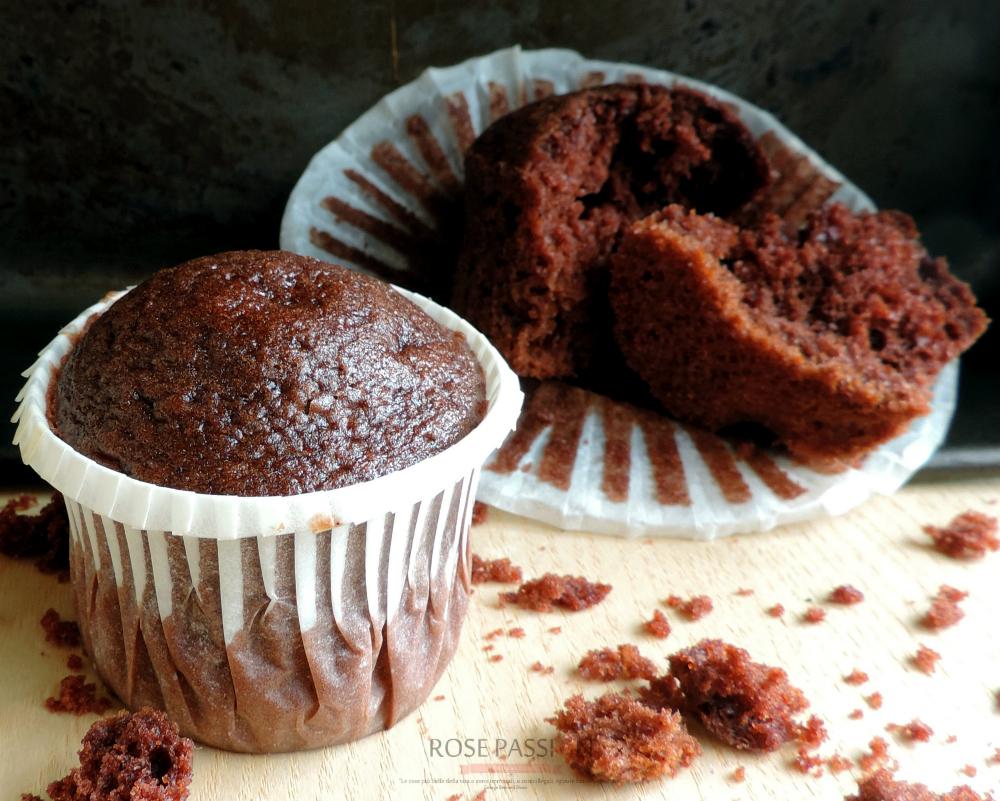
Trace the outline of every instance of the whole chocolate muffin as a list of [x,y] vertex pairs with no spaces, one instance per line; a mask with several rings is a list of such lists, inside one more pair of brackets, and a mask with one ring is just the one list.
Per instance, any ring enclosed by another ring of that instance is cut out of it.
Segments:
[[612,341],[606,301],[608,260],[627,224],[670,203],[724,216],[737,212],[768,183],[770,168],[751,134],[732,111],[705,95],[689,89],[644,85],[611,85],[543,99],[502,117],[477,139],[466,156],[465,234],[455,282],[454,306],[493,341],[519,375],[539,378],[574,377],[601,360],[593,351]]
[[944,365],[971,345],[988,323],[968,286],[951,275],[944,260],[927,255],[911,218],[899,212],[855,213],[838,203],[813,213],[801,229],[790,231],[773,215],[754,229],[742,229],[710,215],[697,215],[675,205],[630,226],[613,258],[611,296],[617,340],[629,366],[640,375],[666,410],[680,419],[714,429],[748,422],[768,429],[797,456],[815,464],[845,464],[902,432],[913,418],[928,412],[933,382]]
[[289,495],[346,486],[405,468],[454,444],[480,422],[485,410],[483,371],[461,335],[447,330],[383,282],[334,265],[290,253],[246,251],[200,258],[160,272],[127,294],[93,322],[67,358],[50,393],[49,415],[56,432],[77,451],[128,476],[158,485],[203,493],[248,496]]

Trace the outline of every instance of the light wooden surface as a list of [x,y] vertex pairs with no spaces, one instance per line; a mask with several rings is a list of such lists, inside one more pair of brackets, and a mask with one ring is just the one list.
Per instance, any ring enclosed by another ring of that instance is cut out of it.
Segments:
[[[498,585],[481,585],[470,607],[459,652],[429,702],[391,731],[347,746],[294,755],[240,756],[198,747],[192,801],[364,798],[425,799],[470,798],[485,787],[488,800],[541,798],[630,799],[840,799],[855,785],[850,772],[811,779],[789,767],[792,750],[764,756],[745,755],[703,739],[704,756],[675,779],[619,788],[579,783],[556,756],[529,761],[510,755],[506,775],[474,772],[484,766],[505,764],[494,756],[437,756],[431,753],[432,740],[514,741],[553,736],[544,719],[571,693],[600,694],[606,686],[577,679],[573,668],[586,649],[631,641],[656,660],[701,638],[718,636],[747,648],[759,660],[785,666],[829,728],[831,738],[821,751],[856,757],[875,733],[886,736],[905,776],[942,789],[966,782],[981,790],[1000,788],[1000,768],[985,761],[1000,744],[1000,712],[994,694],[1000,687],[1000,553],[971,564],[946,559],[928,548],[920,529],[924,523],[943,523],[967,507],[1000,514],[1000,475],[954,481],[919,482],[891,498],[876,499],[845,517],[711,543],[631,541],[561,532],[492,510],[486,523],[473,530],[473,550],[487,557],[508,555],[531,576],[552,570],[607,580],[615,586],[606,603],[586,612],[539,614],[497,607]],[[64,652],[45,645],[38,620],[49,605],[72,617],[69,588],[23,564],[0,558],[0,787],[5,798],[38,791],[72,767],[81,737],[94,718],[49,714],[41,704],[66,672]],[[675,630],[666,641],[656,640],[641,632],[641,624],[668,594],[711,594],[716,611],[692,624],[667,613]],[[964,621],[938,635],[921,630],[916,621],[941,582],[969,590]],[[843,582],[863,589],[867,601],[851,609],[826,605],[828,620],[815,626],[801,623],[799,613]],[[883,730],[888,722],[906,723],[917,715],[934,728],[932,742],[909,747]],[[937,674],[928,678],[907,664],[920,641],[942,652]],[[527,637],[492,640],[503,661],[489,662],[484,634],[498,627],[523,626]],[[855,667],[870,673],[871,681],[862,687],[847,686],[841,678]],[[869,710],[861,697],[876,690],[885,696],[882,710]],[[778,601],[788,609],[783,621],[768,617],[763,610]],[[556,669],[544,677],[527,669],[537,660]],[[745,783],[733,783],[728,775],[741,764],[747,770]],[[968,763],[979,770],[971,780],[959,771]],[[847,719],[854,708],[865,709],[862,721]],[[741,586],[755,590],[749,598],[733,594]]]

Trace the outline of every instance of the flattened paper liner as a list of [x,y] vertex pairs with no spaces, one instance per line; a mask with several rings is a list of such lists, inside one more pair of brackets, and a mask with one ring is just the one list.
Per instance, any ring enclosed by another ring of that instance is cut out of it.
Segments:
[[[569,50],[523,51],[516,46],[445,69],[428,69],[416,80],[386,96],[313,157],[290,196],[281,225],[281,248],[348,265],[447,299],[458,242],[464,152],[479,133],[498,117],[532,100],[588,86],[616,83],[682,84],[701,91],[732,107],[759,141],[771,163],[773,183],[745,214],[747,223],[764,212],[775,212],[793,225],[827,202],[841,202],[855,211],[874,210],[874,203],[770,114],[721,89],[673,73],[634,65],[588,60]],[[585,392],[563,394],[579,417],[539,427],[528,404],[512,439],[523,442],[527,426],[534,434],[519,464],[509,470],[510,447],[484,469],[478,498],[489,504],[561,527],[627,536],[662,535],[703,538],[764,529],[787,522],[843,512],[876,493],[894,492],[927,460],[943,439],[955,407],[958,363],[947,366],[936,383],[931,414],[914,422],[907,433],[869,455],[859,469],[823,475],[775,454],[747,453],[735,459],[732,444],[660,416],[639,415],[631,408]],[[663,462],[679,465],[683,491],[658,492],[656,476]],[[569,477],[542,469],[553,438],[560,448],[576,449],[559,463],[571,465]],[[620,469],[609,485],[604,482],[606,466],[628,451],[628,477]],[[544,392],[567,392],[555,385]],[[649,448],[646,430],[656,446]]]
[[50,430],[46,413],[47,391],[56,369],[91,317],[104,311],[123,293],[113,293],[65,327],[29,370],[15,418],[22,459],[64,495],[70,522],[71,577],[83,641],[103,679],[131,709],[149,705],[166,710],[187,736],[224,749],[255,752],[298,750],[349,741],[393,725],[425,700],[455,651],[470,590],[468,532],[481,465],[514,426],[523,400],[516,377],[484,338],[454,314],[415,294],[399,290],[444,326],[464,334],[486,375],[487,413],[474,430],[450,448],[409,468],[354,486],[287,497],[251,498],[197,494],[153,485],[124,476],[77,453]]

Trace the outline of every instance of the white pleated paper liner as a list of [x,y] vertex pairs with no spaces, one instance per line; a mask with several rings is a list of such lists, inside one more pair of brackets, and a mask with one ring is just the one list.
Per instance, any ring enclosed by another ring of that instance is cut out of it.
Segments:
[[487,411],[482,421],[459,442],[422,462],[373,480],[336,489],[279,497],[244,497],[202,494],[150,484],[125,476],[77,452],[52,432],[47,421],[47,393],[50,380],[90,318],[100,313],[124,293],[112,293],[64,327],[24,375],[28,380],[17,397],[19,404],[12,420],[17,424],[14,441],[20,448],[22,460],[60,493],[96,513],[138,530],[158,530],[216,539],[227,539],[329,529],[344,524],[359,523],[435,494],[481,465],[514,427],[523,399],[518,379],[488,340],[453,312],[415,293],[395,288],[444,327],[462,333],[481,365],[486,379]]
[[[289,197],[281,227],[281,248],[346,265],[447,297],[441,278],[456,250],[464,151],[494,119],[532,100],[593,85],[642,82],[693,87],[731,106],[759,141],[770,161],[774,180],[759,208],[777,213],[793,224],[826,202],[841,202],[855,211],[874,210],[872,201],[767,112],[719,88],[665,71],[633,65],[589,60],[569,50],[524,51],[515,46],[444,69],[427,69],[418,79],[386,96],[313,157]],[[528,404],[499,464],[492,460],[484,469],[478,498],[491,505],[565,528],[629,536],[662,535],[701,538],[765,529],[783,523],[843,512],[877,493],[892,493],[916,471],[942,442],[954,410],[958,363],[947,366],[936,383],[932,414],[915,421],[907,433],[869,455],[860,468],[823,475],[776,454],[737,454],[731,444],[661,417],[642,426],[627,405],[608,413],[608,400],[587,392],[572,392],[558,384],[543,384],[543,393],[567,393],[579,418],[539,428]],[[627,453],[629,467],[606,486],[605,469]],[[664,471],[670,468],[673,481],[683,481],[684,491],[661,492]],[[553,476],[552,465],[569,461],[572,475]],[[521,454],[517,466],[510,465],[512,452]],[[525,427],[533,435],[525,450]],[[576,450],[566,458],[567,441]],[[651,451],[646,434],[658,443]]]

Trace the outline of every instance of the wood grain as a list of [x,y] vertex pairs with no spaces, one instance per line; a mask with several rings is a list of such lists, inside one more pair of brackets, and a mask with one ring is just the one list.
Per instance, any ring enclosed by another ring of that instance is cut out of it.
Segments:
[[[810,778],[789,767],[792,751],[763,756],[741,754],[702,739],[706,754],[676,779],[637,786],[614,787],[579,783],[557,758],[524,759],[512,754],[505,762],[492,755],[452,757],[430,753],[432,742],[459,738],[478,742],[546,740],[554,733],[544,720],[570,693],[599,694],[605,687],[578,679],[572,671],[581,654],[592,647],[631,641],[656,660],[703,637],[722,637],[749,649],[759,660],[784,665],[828,726],[831,738],[821,751],[856,757],[876,733],[886,736],[905,776],[944,789],[960,783],[995,792],[1000,784],[1000,767],[985,764],[1000,742],[1000,715],[994,694],[1000,687],[1000,639],[996,617],[1000,604],[1000,553],[973,564],[946,559],[929,548],[920,530],[924,523],[942,523],[967,508],[1000,513],[1000,474],[960,481],[914,484],[894,497],[873,500],[845,517],[715,542],[637,541],[563,532],[492,510],[486,522],[473,530],[473,550],[486,557],[508,555],[531,576],[552,570],[608,580],[615,588],[605,603],[587,612],[538,614],[497,606],[499,585],[481,585],[472,603],[458,654],[429,702],[391,731],[347,746],[294,755],[240,756],[198,747],[192,800],[373,798],[426,799],[469,798],[485,788],[487,799],[745,799],[841,799],[855,785],[851,773]],[[66,671],[65,652],[45,645],[38,620],[48,606],[72,617],[69,589],[27,565],[0,558],[0,684],[0,788],[11,798],[22,792],[38,792],[70,768],[81,737],[94,718],[49,714],[41,705]],[[964,621],[938,635],[921,630],[917,620],[941,582],[969,590]],[[711,594],[716,610],[699,622],[685,623],[661,604],[669,594]],[[905,723],[917,715],[934,728],[932,742],[908,747],[884,732],[887,722]],[[915,672],[907,660],[922,641],[943,654],[935,676]],[[844,582],[863,589],[866,601],[850,609],[822,603],[831,589]],[[675,629],[663,642],[642,633],[641,624],[659,604]],[[827,608],[827,620],[815,626],[800,622],[799,615],[814,602]],[[847,686],[841,678],[856,667],[870,673],[871,681],[860,687]],[[522,626],[527,637],[484,639],[487,631]],[[885,707],[873,712],[861,697],[878,689]],[[778,601],[788,610],[783,620],[772,619],[763,610]],[[738,765],[746,766],[746,782],[734,784],[728,776]],[[548,677],[528,670],[535,660],[556,669]],[[959,772],[968,763],[979,769],[972,780]],[[847,719],[854,708],[865,710],[861,721]],[[755,590],[749,597],[734,594],[742,586]],[[507,774],[474,772],[491,768]]]

